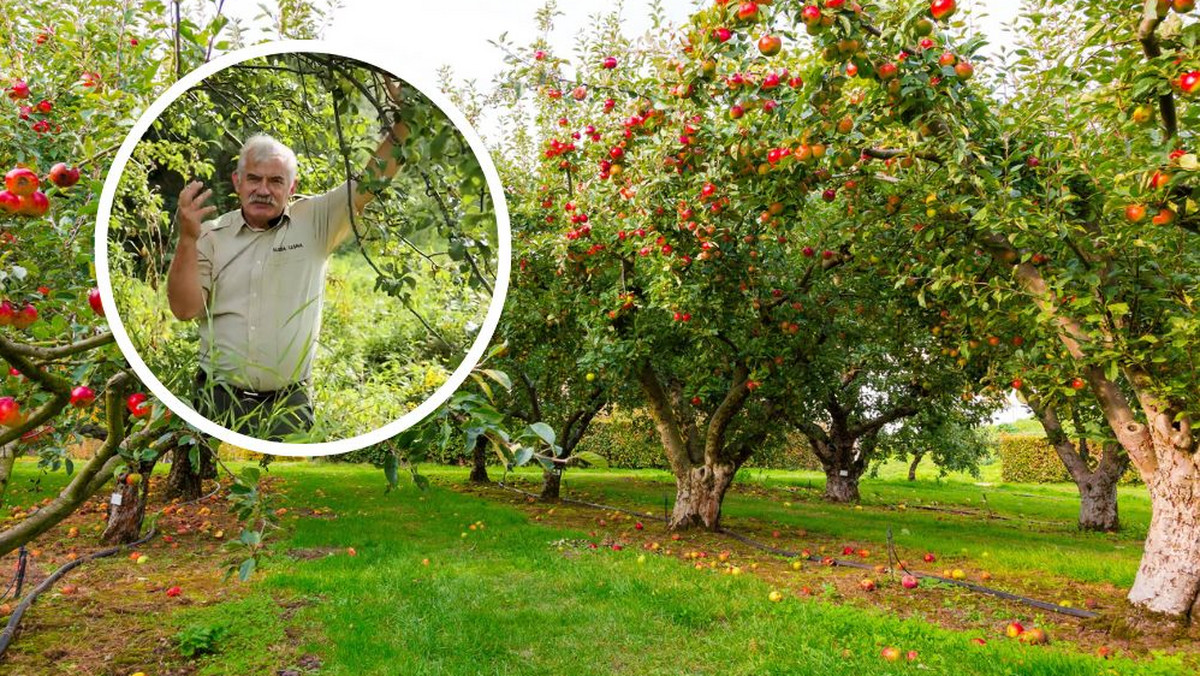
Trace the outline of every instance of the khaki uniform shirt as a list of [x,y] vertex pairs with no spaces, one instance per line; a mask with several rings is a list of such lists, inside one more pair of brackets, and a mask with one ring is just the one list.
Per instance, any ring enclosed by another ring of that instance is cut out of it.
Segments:
[[245,223],[240,209],[204,223],[197,244],[200,281],[207,298],[207,317],[200,316],[200,365],[215,380],[253,391],[271,391],[309,378],[320,326],[325,277],[329,256],[350,232],[349,182],[324,194],[297,200],[286,208],[279,222],[269,230],[255,231]]

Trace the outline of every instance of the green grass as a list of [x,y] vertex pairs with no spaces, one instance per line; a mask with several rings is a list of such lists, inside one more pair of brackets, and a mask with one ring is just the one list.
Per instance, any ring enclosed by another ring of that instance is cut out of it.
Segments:
[[[271,506],[290,508],[282,530],[272,534],[272,555],[249,585],[229,584],[229,593],[122,626],[144,655],[155,639],[164,651],[177,652],[174,637],[190,628],[218,628],[217,652],[188,661],[198,675],[273,673],[302,665],[301,656],[318,656],[322,675],[379,674],[896,674],[908,671],[937,674],[1178,674],[1196,666],[1177,657],[1102,661],[1074,649],[1065,633],[1048,647],[1025,646],[986,632],[950,631],[918,619],[901,620],[881,608],[830,604],[821,596],[768,602],[769,583],[753,575],[736,577],[695,570],[674,558],[651,555],[638,565],[638,552],[559,548],[553,543],[587,534],[536,523],[514,506],[454,492],[445,485],[465,479],[465,468],[422,467],[435,486],[424,495],[409,486],[385,496],[381,472],[370,467],[322,463],[274,463],[270,473],[284,480]],[[1113,536],[1082,535],[1074,530],[1076,503],[1071,485],[977,485],[974,478],[953,475],[939,482],[932,467],[915,483],[906,482],[901,468],[885,467],[880,478],[863,480],[864,508],[829,505],[818,499],[822,478],[818,473],[746,471],[726,503],[727,526],[805,528],[815,542],[860,544],[879,551],[889,525],[904,555],[932,551],[973,571],[983,564],[1000,579],[1012,575],[1045,576],[1045,589],[1072,599],[1074,580],[1127,584],[1137,564],[1149,505],[1142,488],[1122,489],[1121,506],[1131,532]],[[566,474],[564,494],[657,511],[674,490],[667,472],[586,470]],[[92,626],[92,615],[65,615],[53,624],[33,626],[17,649],[38,651],[65,641],[74,622],[107,635],[118,629]],[[20,464],[8,505],[34,503],[61,481],[61,475],[46,476],[34,492],[35,466]],[[1012,521],[986,520],[914,509],[894,510],[895,502],[978,509],[984,491],[991,509]],[[883,662],[878,653],[887,644],[919,652],[921,665]],[[160,558],[166,566],[217,567],[213,559],[196,560],[180,551],[179,559]],[[134,579],[131,593],[145,605],[158,597]],[[301,513],[315,507],[332,509],[337,518],[315,518]],[[525,469],[508,478],[533,485],[539,473]],[[129,564],[113,560],[98,565],[119,574]],[[972,645],[970,637],[987,636],[987,646]],[[1054,523],[1026,525],[1018,516]],[[482,521],[485,529],[470,531],[467,525]]]
[[[1118,534],[1081,533],[1077,529],[1078,494],[1073,484],[993,484],[956,473],[940,481],[935,468],[927,468],[914,483],[906,481],[906,468],[885,467],[879,479],[864,479],[861,484],[863,509],[826,503],[820,498],[825,478],[820,472],[743,470],[736,481],[773,490],[771,501],[733,491],[726,499],[723,513],[725,526],[736,529],[740,519],[756,519],[854,543],[867,543],[878,549],[884,545],[889,527],[902,554],[915,560],[924,552],[933,552],[942,563],[963,562],[988,571],[1026,574],[1035,570],[1074,580],[1129,586],[1135,576],[1150,515],[1150,504],[1143,486],[1120,487],[1119,506],[1124,530]],[[584,490],[599,499],[661,513],[665,500],[674,501],[674,480],[668,472],[651,470],[605,472],[592,470],[567,473],[565,480],[566,490]],[[920,509],[916,507],[981,510],[979,517]],[[539,480],[536,472],[522,471],[516,476],[533,481]],[[981,518],[990,511],[1005,520]],[[908,510],[896,510],[897,504],[906,504]],[[441,469],[428,469],[435,476]]]
[[[368,467],[308,464],[273,467],[272,472],[287,479],[286,505],[331,507],[337,519],[298,518],[260,584],[275,597],[318,599],[319,603],[300,609],[295,620],[314,631],[301,637],[302,650],[323,656],[322,674],[788,674],[793,673],[890,674],[914,667],[883,662],[878,655],[884,644],[918,651],[930,674],[1095,674],[1110,666],[1124,673],[1183,674],[1177,660],[1102,662],[1061,645],[1036,649],[997,639],[982,647],[970,644],[968,634],[944,630],[916,620],[899,620],[877,611],[791,599],[775,605],[766,601],[768,587],[756,578],[715,575],[682,566],[677,560],[653,556],[640,566],[634,552],[588,551],[567,555],[549,543],[581,534],[535,525],[516,509],[436,487],[422,496],[409,487],[388,496],[381,494],[382,477]],[[597,472],[568,475],[574,489],[621,499],[642,496],[646,489],[626,476],[660,480],[643,471],[612,476]],[[923,517],[908,524],[947,546],[953,541],[999,550],[995,524],[964,524],[934,532]],[[793,510],[730,496],[731,521],[754,512],[767,517],[793,515],[814,528],[829,518],[808,504]],[[205,663],[209,673],[239,673],[257,647],[229,645]],[[843,508],[829,529],[879,533],[878,512],[870,507],[861,511]],[[281,553],[298,548],[330,548],[335,554],[314,560],[291,560]],[[426,468],[437,481],[463,479],[462,469]],[[1090,539],[1058,534],[1063,547],[1088,549],[1096,545]],[[930,483],[911,490],[944,496]],[[772,474],[771,483],[808,480]],[[481,520],[487,528],[467,532],[466,526]],[[1050,511],[1069,518],[1066,505]],[[358,556],[344,553],[352,545]],[[901,490],[883,481],[886,490]]]

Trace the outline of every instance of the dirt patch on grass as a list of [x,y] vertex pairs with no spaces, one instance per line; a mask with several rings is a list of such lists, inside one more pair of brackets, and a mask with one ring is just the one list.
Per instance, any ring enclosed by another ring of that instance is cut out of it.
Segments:
[[[25,615],[16,640],[0,660],[0,672],[21,676],[129,674],[141,671],[158,676],[192,676],[198,667],[179,653],[173,615],[188,608],[206,606],[238,600],[254,590],[253,585],[231,583],[226,577],[226,564],[240,557],[226,546],[242,529],[226,503],[227,482],[222,482],[223,490],[197,503],[179,506],[160,499],[165,479],[157,475],[151,479],[147,521],[156,513],[159,536],[140,547],[82,564],[41,595]],[[90,501],[68,519],[29,544],[26,593],[64,563],[104,548],[97,542],[107,517],[106,493]],[[0,558],[0,582],[7,583],[17,561],[17,552]],[[297,642],[291,642],[281,654],[283,665],[299,658]],[[306,602],[288,602],[279,609],[287,620]],[[265,479],[262,490],[277,493],[283,489],[278,477]],[[0,621],[6,621],[14,601],[8,608],[0,605]],[[171,588],[179,587],[180,593],[167,595]],[[216,484],[206,484],[206,493],[214,489]]]
[[[822,599],[843,605],[879,610],[903,618],[914,618],[965,634],[963,640],[1008,641],[1005,630],[1010,621],[1018,621],[1027,629],[1038,627],[1047,633],[1052,643],[1079,652],[1120,655],[1151,660],[1155,652],[1181,653],[1190,664],[1200,667],[1200,627],[1157,622],[1131,610],[1124,598],[1128,591],[1112,585],[1085,583],[1043,574],[1019,576],[986,573],[985,562],[957,556],[949,567],[962,570],[969,582],[1054,604],[1066,600],[1100,614],[1096,619],[1080,619],[928,579],[921,580],[918,589],[906,589],[901,585],[902,568],[949,577],[945,563],[889,559],[886,543],[837,539],[781,524],[746,518],[724,518],[723,527],[764,545],[811,556],[818,562],[775,555],[723,534],[706,532],[668,533],[660,516],[644,513],[645,504],[623,504],[620,500],[582,491],[565,497],[627,509],[637,514],[603,510],[567,502],[549,503],[496,486],[452,483],[453,490],[518,506],[535,522],[584,531],[588,538],[555,542],[566,558],[605,553],[672,557],[698,574],[755,575],[787,599],[806,600]],[[778,492],[753,486],[738,487],[738,494],[778,499]],[[537,493],[538,483],[517,481],[515,488]],[[840,559],[870,566],[865,570],[832,563]]]

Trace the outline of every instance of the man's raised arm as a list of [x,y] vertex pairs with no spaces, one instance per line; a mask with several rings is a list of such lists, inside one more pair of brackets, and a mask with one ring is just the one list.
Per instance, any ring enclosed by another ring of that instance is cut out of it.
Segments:
[[177,216],[180,227],[180,237],[168,272],[167,285],[169,306],[175,317],[181,320],[188,320],[198,317],[203,313],[206,301],[204,290],[200,280],[197,244],[201,231],[201,224],[204,217],[217,210],[215,206],[202,204],[213,194],[211,190],[200,191],[203,185],[200,181],[192,181],[180,193]]
[[[381,141],[368,164],[364,173],[364,178],[371,180],[381,179],[390,180],[396,173],[399,167],[399,163],[394,156],[393,151],[397,143],[402,143],[409,135],[408,125],[398,119]],[[365,206],[374,198],[375,194],[363,189],[355,191],[354,200],[355,213],[361,213]],[[388,97],[398,108],[401,102],[399,86],[395,82],[387,81]]]

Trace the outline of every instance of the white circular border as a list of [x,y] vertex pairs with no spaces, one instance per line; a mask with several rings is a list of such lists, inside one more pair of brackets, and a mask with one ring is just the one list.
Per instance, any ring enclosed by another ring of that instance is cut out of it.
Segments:
[[[435,87],[419,86],[414,79],[400,76],[402,69],[380,64],[377,53],[368,53],[352,45],[320,40],[287,40],[257,45],[230,52],[207,63],[178,80],[142,114],[118,150],[105,181],[97,214],[95,252],[97,281],[108,322],[118,345],[135,372],[156,397],[187,422],[209,435],[236,446],[260,453],[289,456],[323,456],[349,452],[382,442],[418,423],[446,401],[465,380],[481,359],[497,326],[504,303],[510,277],[511,235],[509,215],[499,174],[479,135],[454,104]],[[108,226],[118,183],[137,143],[166,107],[203,79],[222,69],[252,58],[292,52],[323,53],[357,60],[382,69],[415,87],[441,109],[464,136],[479,161],[486,178],[494,206],[499,244],[499,266],[490,304],[483,326],[463,360],[445,383],[415,409],[396,420],[365,434],[335,441],[309,444],[292,444],[262,440],[229,430],[203,417],[164,386],[142,360],[124,328],[112,293],[108,256]]]

